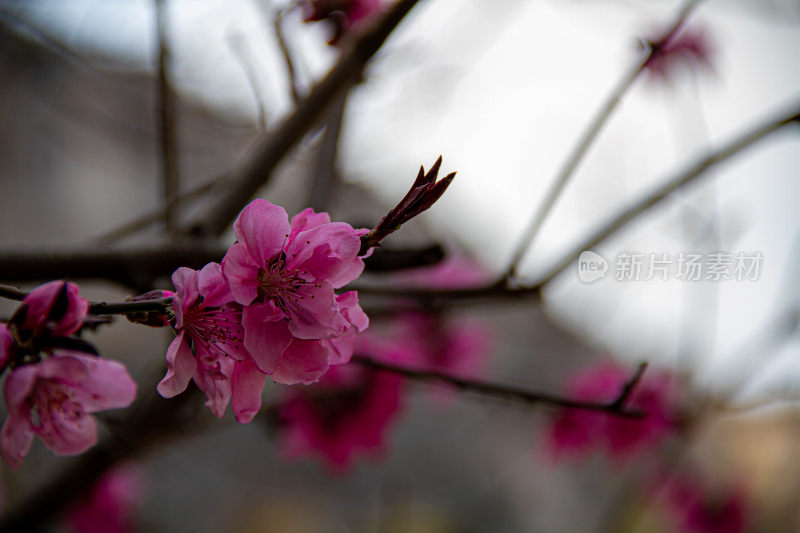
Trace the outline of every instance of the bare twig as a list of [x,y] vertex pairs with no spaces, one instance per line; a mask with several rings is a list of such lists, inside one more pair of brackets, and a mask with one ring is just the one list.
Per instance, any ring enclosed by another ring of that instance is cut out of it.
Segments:
[[564,408],[597,411],[628,418],[642,418],[646,414],[639,411],[624,410],[626,400],[638,382],[644,369],[640,367],[634,376],[629,382],[628,388],[624,389],[619,398],[609,403],[582,402],[548,393],[536,392],[511,386],[495,384],[476,380],[456,377],[445,373],[432,370],[413,369],[383,362],[367,357],[356,355],[351,360],[367,367],[397,374],[410,379],[425,381],[436,381],[453,386],[464,392],[473,392],[494,397],[518,401],[528,404],[546,404]]
[[[153,311],[154,312],[164,312],[171,304],[172,299],[168,297],[154,299],[143,301],[131,301],[110,303],[106,302],[90,302],[88,314],[92,315],[102,315],[125,314]],[[12,286],[0,284],[0,297],[17,301],[21,301],[28,295],[28,291],[25,291]]]
[[297,105],[301,99],[301,96],[297,74],[293,59],[288,47],[283,30],[283,11],[279,9],[274,11],[273,21],[273,25],[277,43],[283,57],[287,72],[287,79],[293,102]]
[[27,294],[27,291],[22,290],[16,287],[8,285],[0,285],[0,297],[17,301],[22,301]]
[[268,125],[266,106],[263,100],[254,64],[245,40],[240,34],[231,34],[228,39],[232,49],[236,54],[248,79],[249,84],[255,100],[257,109],[259,125],[262,131],[267,131]]
[[519,242],[513,253],[507,273],[508,279],[516,276],[518,267],[528,249],[533,243],[544,221],[554,206],[558,197],[613,112],[624,96],[658,51],[677,34],[691,12],[701,0],[686,0],[673,23],[661,39],[652,44],[644,57],[627,72],[613,89],[569,154],[528,225],[525,229]]
[[234,171],[235,181],[212,209],[197,219],[190,226],[192,233],[202,235],[217,235],[226,229],[244,205],[267,180],[284,155],[317,123],[336,96],[360,80],[366,64],[406,15],[419,0],[399,0],[388,11],[361,34],[336,65],[313,89],[308,95],[299,102],[295,110],[272,135],[262,139],[252,156],[241,167]]
[[168,232],[173,233],[176,228],[174,208],[177,204],[173,200],[178,196],[179,187],[178,148],[177,141],[175,94],[170,86],[168,73],[170,54],[167,42],[167,0],[155,0],[155,7],[158,44],[157,109],[157,119],[159,127],[159,146],[161,158],[164,201],[166,212],[166,224]]
[[314,167],[309,198],[309,206],[318,211],[325,210],[330,200],[331,195],[338,180],[337,156],[339,143],[348,93],[344,92],[337,99],[330,111],[325,123],[325,128],[319,143],[319,148]]

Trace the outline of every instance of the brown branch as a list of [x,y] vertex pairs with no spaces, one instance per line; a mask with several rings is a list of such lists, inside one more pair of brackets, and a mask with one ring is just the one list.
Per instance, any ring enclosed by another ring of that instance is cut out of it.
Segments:
[[525,230],[513,254],[506,276],[510,278],[515,277],[520,263],[534,240],[547,216],[555,205],[557,199],[601,131],[611,115],[635,81],[644,71],[654,57],[679,31],[692,11],[701,0],[686,0],[671,26],[660,39],[651,44],[644,57],[627,72],[613,89],[571,151]]
[[361,79],[363,70],[370,58],[378,51],[390,34],[419,0],[399,0],[383,16],[366,29],[346,52],[334,68],[298,104],[295,110],[283,123],[279,129],[259,142],[254,154],[240,167],[233,172],[234,182],[211,210],[195,220],[190,226],[191,233],[198,235],[218,235],[227,228],[245,204],[268,179],[274,169],[284,156],[306,133],[310,128],[317,124],[326,110],[336,97]]
[[157,122],[159,126],[158,136],[162,167],[163,190],[166,213],[165,219],[168,232],[173,233],[176,225],[173,200],[178,196],[179,186],[179,177],[175,94],[170,85],[168,74],[168,64],[171,57],[167,43],[167,0],[155,0],[155,4],[158,50],[157,103]]
[[311,179],[311,187],[308,205],[317,211],[326,210],[338,180],[337,155],[348,94],[347,91],[337,98],[329,112],[325,124],[325,129],[319,142],[319,147]]
[[297,74],[292,57],[287,44],[283,30],[283,11],[279,9],[275,11],[273,18],[273,26],[276,40],[284,61],[287,71],[287,78],[293,102],[296,106],[300,102],[301,98]]
[[352,361],[372,369],[390,372],[415,380],[441,382],[455,387],[464,392],[471,392],[504,399],[519,401],[526,404],[546,404],[564,408],[597,411],[628,418],[642,418],[646,414],[641,412],[624,410],[625,403],[641,377],[644,367],[640,366],[636,373],[619,397],[612,402],[608,403],[583,402],[547,393],[537,392],[510,386],[457,377],[441,372],[430,370],[413,369],[383,362],[367,357],[354,355]]
[[169,274],[181,266],[199,269],[209,262],[221,260],[226,250],[224,247],[193,244],[182,246],[164,246],[119,250],[103,250],[89,249],[65,251],[0,251],[0,280],[9,281],[32,281],[58,279],[79,279],[98,278],[111,280],[139,290],[149,290],[151,284],[157,277]]

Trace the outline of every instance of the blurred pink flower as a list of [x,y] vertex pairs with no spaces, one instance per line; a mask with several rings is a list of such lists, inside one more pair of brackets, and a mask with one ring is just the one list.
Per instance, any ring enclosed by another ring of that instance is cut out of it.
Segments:
[[64,519],[65,524],[69,530],[78,533],[130,533],[136,530],[134,526],[134,515],[143,498],[143,482],[139,471],[131,466],[119,466],[108,472],[98,480],[90,494],[69,509]]
[[476,262],[462,255],[449,255],[446,259],[433,265],[405,270],[397,273],[394,278],[397,282],[417,287],[436,289],[452,289],[477,287],[487,284],[491,279],[490,273]]
[[[670,375],[648,371],[636,386],[626,405],[630,409],[636,409],[647,413],[643,419],[630,419],[608,414],[576,409],[563,409],[555,418],[549,432],[549,447],[556,456],[581,453],[594,448],[603,447],[615,458],[624,459],[632,456],[643,450],[657,445],[675,431],[674,397]],[[566,387],[567,395],[574,400],[589,402],[613,402],[620,394],[625,383],[630,377],[630,371],[614,363],[606,362],[584,370],[572,377]]]
[[745,530],[747,519],[747,498],[744,490],[740,488],[731,488],[714,493],[709,493],[703,483],[693,477],[683,476],[671,476],[656,488],[657,499],[662,505],[676,527],[676,531],[684,533],[741,533]]
[[356,456],[364,454],[378,455],[384,448],[384,440],[390,425],[401,409],[402,378],[386,372],[377,372],[353,365],[344,365],[331,368],[314,387],[291,389],[279,412],[282,451],[291,459],[314,455],[320,456],[330,468],[336,471],[343,471],[351,466]]
[[168,348],[166,356],[167,373],[158,386],[158,391],[163,397],[171,398],[185,390],[191,379],[207,396],[206,406],[217,416],[222,417],[230,400],[237,420],[243,423],[249,422],[260,408],[262,391],[266,376],[258,369],[244,345],[244,332],[242,324],[242,306],[235,302],[219,265],[215,263],[210,263],[198,271],[183,267],[177,269],[171,277],[178,293],[173,297],[174,325],[177,335]]
[[712,69],[712,57],[714,52],[708,32],[705,28],[699,27],[695,28],[688,28],[681,31],[665,44],[657,48],[645,66],[645,70],[652,79],[662,82],[669,82],[681,68],[695,69],[699,68]]
[[244,343],[259,368],[281,383],[312,383],[331,365],[346,362],[352,354],[352,344],[349,340],[355,333],[366,328],[368,321],[359,307],[355,292],[337,296],[334,291],[360,276],[365,264],[358,255],[364,230],[356,230],[344,223],[331,223],[328,215],[307,209],[295,216],[290,223],[284,209],[261,199],[251,202],[233,223],[237,241],[227,252],[222,263],[222,269],[236,302],[245,306],[243,313]]
[[6,463],[13,469],[18,468],[30,448],[34,434],[38,435],[47,448],[59,455],[73,455],[81,453],[96,443],[97,437],[95,419],[88,414],[108,409],[126,407],[134,400],[136,393],[136,384],[121,363],[97,357],[62,351],[36,364],[29,364],[16,367],[7,378],[4,387],[4,398],[8,416],[0,434],[0,450]]
[[12,360],[29,356],[36,356],[42,350],[46,350],[54,347],[54,338],[66,338],[76,332],[81,326],[88,312],[89,304],[87,300],[79,296],[79,289],[76,284],[63,281],[52,281],[34,289],[27,294],[6,325],[0,324],[0,366],[4,366]]
[[381,0],[304,0],[300,2],[305,22],[324,21],[332,27],[333,34],[328,44],[337,44],[347,33],[363,24],[371,16],[379,11],[381,7]]

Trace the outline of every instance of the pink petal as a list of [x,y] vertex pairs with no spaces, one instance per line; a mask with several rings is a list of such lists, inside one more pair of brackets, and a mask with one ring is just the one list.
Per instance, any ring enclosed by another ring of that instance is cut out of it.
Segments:
[[290,385],[299,383],[308,384],[315,383],[328,370],[328,352],[320,342],[314,341],[294,340],[284,351],[276,368],[271,374],[271,378],[278,383]]
[[172,281],[177,290],[176,298],[174,300],[175,304],[173,308],[176,318],[176,328],[180,330],[183,326],[183,314],[196,302],[198,297],[197,284],[198,271],[185,267],[179,267],[171,276]]
[[369,318],[363,311],[359,304],[357,291],[349,291],[335,297],[339,306],[340,312],[347,321],[359,331],[363,331],[369,326]]
[[[205,404],[216,416],[221,418],[224,414],[231,396],[231,377],[234,371],[235,361],[227,357],[221,356],[211,365],[206,367],[201,363],[200,367],[195,374],[194,381],[202,391],[206,394],[207,400]],[[197,356],[202,360],[204,357],[198,352]]]
[[67,356],[60,355],[51,357],[45,363],[67,357],[81,361],[87,369],[87,377],[81,382],[73,393],[76,400],[79,400],[86,412],[91,413],[109,409],[126,407],[132,403],[136,397],[137,385],[128,372],[125,366],[120,362],[103,358],[75,354]]
[[[255,260],[263,262],[273,259],[280,252],[290,233],[290,227],[286,211],[282,208],[262,199],[255,199],[243,209],[234,223],[234,229],[237,241],[244,244]],[[244,304],[250,302],[239,302]]]
[[199,293],[203,298],[203,307],[217,307],[233,301],[233,297],[228,284],[222,273],[222,269],[220,265],[212,262],[203,267],[198,273],[197,284]]
[[263,372],[272,373],[278,363],[281,354],[291,341],[292,337],[282,313],[270,300],[266,304],[251,305],[244,308],[242,322],[245,332],[244,344],[256,364]]
[[316,214],[312,208],[307,208],[294,216],[291,221],[291,229],[289,238],[289,242],[293,241],[300,232],[331,222],[329,215],[325,212],[317,213]]
[[184,333],[182,330],[169,346],[166,354],[167,372],[165,376],[158,385],[157,389],[160,395],[166,398],[171,398],[184,391],[188,385],[189,380],[192,378],[196,370],[196,362],[187,342],[184,340]]
[[290,317],[289,328],[293,336],[301,339],[320,339],[340,335],[349,324],[340,313],[335,298],[335,294],[332,287],[326,282],[315,284],[304,284],[295,293],[300,302],[295,302],[286,310]]
[[253,361],[245,361],[236,364],[233,374],[231,386],[232,390],[231,404],[237,421],[241,423],[249,423],[260,409],[262,401],[262,393],[266,379],[266,374],[260,371]]
[[356,333],[354,329],[349,329],[340,336],[328,339],[323,339],[319,341],[328,351],[328,361],[329,365],[340,365],[349,362],[353,354],[356,337]]
[[97,436],[96,423],[93,417],[85,415],[75,417],[66,415],[60,412],[48,412],[44,416],[40,416],[42,423],[41,427],[33,428],[34,432],[38,435],[46,447],[58,455],[76,455],[84,452],[97,442]]
[[0,453],[10,469],[15,470],[19,467],[30,448],[33,438],[30,420],[13,416],[9,416],[6,420],[0,432]]
[[4,368],[8,362],[8,361],[11,356],[11,351],[14,344],[13,339],[4,324],[0,323],[0,368]]
[[346,223],[329,223],[301,232],[286,248],[287,255],[290,259],[286,266],[291,270],[295,268],[308,271],[314,279],[327,281],[335,288],[339,288],[352,281],[360,275],[364,267],[363,262],[357,255],[360,249],[361,241],[355,230]]
[[53,333],[57,336],[68,336],[75,332],[80,326],[88,311],[88,301],[79,296],[79,288],[76,284],[62,281],[52,281],[30,291],[23,301],[27,304],[28,308],[26,319],[23,328],[37,330],[47,320],[66,285],[66,306],[61,317],[53,327]]
[[236,243],[229,248],[222,261],[222,272],[227,280],[235,301],[243,305],[249,305],[257,298],[259,285],[258,278],[260,268],[264,263],[253,258],[250,252],[243,243]]
[[30,407],[27,400],[33,390],[36,380],[38,372],[38,365],[26,365],[15,368],[7,378],[4,387],[4,398],[6,409],[10,416],[26,419],[30,418]]

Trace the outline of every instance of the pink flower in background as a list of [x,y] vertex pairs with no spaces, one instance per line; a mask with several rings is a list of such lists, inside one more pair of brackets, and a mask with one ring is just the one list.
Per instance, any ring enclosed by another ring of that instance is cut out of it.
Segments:
[[356,456],[366,454],[377,455],[384,449],[386,434],[401,408],[402,378],[389,373],[371,371],[358,366],[346,365],[332,367],[314,387],[293,389],[289,393],[279,412],[281,435],[281,448],[288,457],[297,458],[314,455],[321,456],[329,467],[337,471],[342,471],[351,466]]
[[700,480],[683,475],[669,477],[656,488],[656,498],[666,512],[678,531],[685,533],[741,533],[745,531],[747,520],[747,496],[742,488],[724,489],[711,494]]
[[143,483],[139,470],[127,465],[118,467],[108,472],[99,479],[92,491],[88,496],[70,508],[65,517],[64,521],[69,530],[78,533],[130,533],[136,530],[134,523],[135,512],[142,502],[143,496]]
[[27,294],[6,325],[0,324],[0,365],[4,365],[14,358],[38,354],[42,349],[53,348],[53,338],[68,338],[80,328],[88,312],[89,304],[87,300],[79,296],[79,289],[76,284],[63,281],[52,281],[34,289]]
[[688,28],[681,31],[665,44],[657,49],[645,66],[645,70],[652,79],[664,82],[669,82],[681,68],[695,69],[700,68],[712,69],[711,59],[714,53],[707,29],[699,28]]
[[305,0],[300,3],[303,13],[304,22],[325,21],[332,27],[334,32],[328,44],[335,44],[350,31],[362,25],[371,16],[379,11],[381,6],[381,0]]
[[6,463],[13,469],[18,468],[30,448],[34,434],[38,435],[47,448],[59,455],[73,455],[81,453],[96,443],[97,437],[95,420],[89,414],[109,409],[125,407],[132,403],[136,394],[136,384],[121,363],[97,357],[67,352],[55,354],[41,362],[16,367],[7,378],[4,387],[4,398],[8,416],[0,434],[0,450]]
[[[412,311],[400,314],[382,335],[365,335],[359,341],[360,351],[367,355],[383,359],[388,358],[415,368],[441,371],[459,377],[478,377],[483,373],[492,343],[492,331],[483,321],[461,317],[448,317],[439,312]],[[395,276],[399,284],[421,288],[446,289],[468,288],[484,285],[489,279],[488,273],[473,262],[461,256],[452,256],[435,266],[410,269]]]
[[337,296],[334,291],[357,278],[363,270],[364,262],[358,255],[365,230],[357,231],[346,223],[331,223],[328,215],[307,209],[295,216],[290,223],[284,209],[261,199],[251,202],[233,223],[237,241],[227,252],[222,263],[222,269],[236,302],[245,306],[243,313],[244,344],[260,369],[282,383],[312,383],[331,365],[349,360],[352,350],[351,343],[345,341],[357,330],[363,330],[368,324],[354,294]]
[[238,422],[249,422],[261,406],[261,394],[265,381],[265,374],[258,369],[244,345],[244,330],[242,326],[242,306],[235,302],[219,265],[215,263],[210,263],[198,271],[183,267],[176,269],[171,278],[178,292],[173,298],[173,308],[175,315],[174,327],[177,335],[168,348],[166,356],[167,373],[158,386],[158,391],[163,397],[171,398],[185,390],[191,379],[207,396],[206,406],[217,416],[222,417],[230,400]]
[[[557,415],[551,427],[549,437],[551,450],[557,455],[581,453],[594,448],[604,447],[616,458],[627,458],[647,448],[658,445],[663,439],[675,431],[675,419],[674,398],[669,375],[648,371],[637,385],[626,404],[628,408],[644,411],[647,415],[642,419],[630,419],[608,414],[576,409],[564,409]],[[620,394],[625,383],[630,377],[630,370],[613,363],[603,363],[580,372],[571,378],[566,388],[568,396],[575,400],[587,402],[613,402]]]

